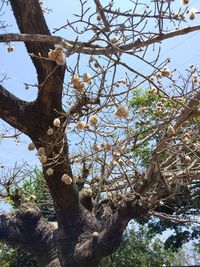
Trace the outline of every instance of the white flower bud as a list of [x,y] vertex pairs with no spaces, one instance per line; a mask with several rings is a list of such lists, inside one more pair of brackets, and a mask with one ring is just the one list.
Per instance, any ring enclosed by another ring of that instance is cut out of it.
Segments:
[[112,44],[117,44],[118,42],[117,38],[113,37],[115,38],[111,38],[110,41]]
[[62,178],[61,176],[61,181],[63,181],[66,185],[70,185],[72,182],[72,180],[70,176],[66,174],[63,174]]
[[181,5],[188,5],[190,0],[181,0]]
[[160,206],[163,206],[164,204],[163,200],[162,202],[161,200],[159,203]]
[[172,125],[170,125],[167,130],[167,135],[170,137],[174,135],[175,135],[175,131]]
[[192,82],[193,84],[197,84],[198,82],[198,76],[195,74],[193,74],[192,77]]
[[161,72],[157,72],[156,75],[157,78],[162,78],[163,77]]
[[108,143],[106,143],[105,148],[108,150],[112,150],[112,144]]
[[39,156],[47,154],[45,152],[45,148],[43,147],[39,147],[37,151],[37,152]]
[[28,146],[28,150],[31,151],[32,151],[36,148],[35,147],[34,143],[30,143]]
[[49,176],[53,175],[54,171],[52,168],[49,168],[46,170],[46,174]]
[[61,123],[59,118],[55,118],[53,122],[53,125],[58,128],[60,127]]
[[187,155],[185,157],[185,161],[189,163],[192,161],[191,157]]
[[127,118],[129,115],[129,111],[127,107],[123,106],[119,106],[115,112],[114,115],[120,118],[124,118],[122,117]]
[[98,152],[100,150],[100,146],[98,144],[94,144],[92,149],[96,152]]
[[125,163],[121,158],[118,160],[119,165],[122,165],[120,166],[125,165]]
[[89,73],[85,73],[83,76],[83,82],[87,83],[91,83],[92,79],[91,75]]
[[48,163],[47,162],[47,156],[45,155],[41,155],[39,158],[41,163],[44,164]]
[[84,130],[86,127],[86,123],[83,121],[78,121],[76,125],[76,129],[79,130]]
[[7,48],[8,53],[10,53],[14,51],[15,49],[15,47],[11,45],[10,44]]
[[92,237],[98,237],[99,235],[99,233],[97,232],[93,232],[92,235]]
[[96,115],[92,115],[89,120],[89,123],[94,126],[98,125],[99,121],[99,117]]
[[197,10],[195,8],[191,8],[189,11],[189,18],[190,20],[194,20],[196,18],[196,14]]
[[30,201],[35,201],[36,200],[36,196],[34,195],[30,195],[29,200]]
[[51,136],[52,134],[53,136],[54,130],[51,128],[49,128],[47,131],[47,135]]

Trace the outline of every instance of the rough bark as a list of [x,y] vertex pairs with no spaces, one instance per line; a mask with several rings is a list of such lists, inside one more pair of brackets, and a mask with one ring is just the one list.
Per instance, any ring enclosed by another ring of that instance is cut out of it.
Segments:
[[[10,93],[2,86],[0,88],[0,117],[6,121],[11,125],[29,136],[37,147],[44,147],[47,158],[47,162],[43,166],[44,175],[53,200],[58,222],[58,229],[49,224],[41,215],[40,211],[32,204],[29,203],[21,206],[16,212],[0,216],[0,240],[8,244],[22,247],[28,250],[37,257],[40,266],[97,267],[101,258],[113,252],[120,244],[123,232],[129,221],[134,218],[140,217],[148,213],[149,208],[147,200],[136,196],[135,199],[124,199],[105,225],[96,219],[90,208],[86,207],[84,201],[81,202],[76,184],[74,181],[69,159],[67,138],[65,135],[65,127],[61,128],[57,128],[53,126],[53,120],[63,112],[62,107],[62,95],[65,67],[45,59],[47,57],[49,49],[54,47],[48,42],[33,42],[29,39],[25,43],[28,53],[36,55],[41,52],[42,57],[31,57],[38,76],[38,97],[34,102],[28,103],[19,99]],[[11,0],[10,3],[20,31],[23,34],[40,34],[43,36],[49,36],[51,35],[45,20],[38,0]],[[145,188],[141,186],[136,190],[142,194],[158,178],[159,174],[154,161],[151,166],[147,176]],[[147,46],[152,43],[174,36],[174,32],[167,35],[169,36],[159,36],[145,42],[137,44],[131,44],[121,49],[132,49]],[[62,174],[68,174],[72,179],[72,184],[67,185],[61,181]],[[181,116],[175,127],[179,127],[179,123],[188,118],[194,110],[187,110],[183,119]],[[67,124],[69,114],[61,118],[61,125]],[[54,133],[52,137],[47,134],[48,127],[54,127]],[[47,176],[46,171],[51,166],[54,170],[53,175]],[[83,102],[81,98],[81,103],[78,103],[73,112],[81,109]],[[99,0],[95,2],[99,6]],[[185,33],[180,31],[179,35]],[[199,100],[199,94],[198,98],[193,100]]]
[[8,245],[20,247],[28,251],[35,256],[38,262],[39,266],[45,267],[56,266],[60,266],[59,261],[57,255],[57,243],[54,234],[55,228],[42,217],[39,209],[31,203],[27,203],[22,205],[19,209],[11,213],[6,214],[0,216],[0,238],[1,242],[6,242]]

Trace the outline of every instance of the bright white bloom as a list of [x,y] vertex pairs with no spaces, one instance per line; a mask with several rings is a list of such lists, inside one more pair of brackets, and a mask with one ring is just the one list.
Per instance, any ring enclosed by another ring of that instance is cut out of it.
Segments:
[[58,128],[60,127],[61,123],[59,118],[55,118],[53,122],[53,125]]
[[186,155],[185,158],[186,162],[190,163],[192,160],[190,157],[191,156]]
[[65,58],[64,49],[62,45],[57,44],[56,43],[55,48],[54,50],[50,50],[48,54],[48,58],[52,60],[53,61],[54,61],[59,65],[64,65],[66,61]]
[[170,77],[171,76],[171,72],[168,67],[164,67],[161,73],[162,75],[162,76],[166,77]]
[[74,84],[74,88],[78,90],[79,93],[82,93],[86,86],[86,83],[84,82],[79,82],[78,84]]
[[70,176],[66,174],[63,174],[62,178],[61,176],[61,181],[63,181],[66,185],[70,185],[72,182],[72,180]]
[[88,83],[90,84],[92,80],[92,78],[90,74],[89,73],[85,73],[83,76],[83,82]]
[[76,84],[80,83],[80,77],[78,75],[74,75],[72,78],[71,82],[72,84]]

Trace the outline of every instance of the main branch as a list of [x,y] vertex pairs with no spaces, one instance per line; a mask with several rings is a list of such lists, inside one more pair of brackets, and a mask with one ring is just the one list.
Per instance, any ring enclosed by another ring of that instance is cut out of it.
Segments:
[[174,37],[184,35],[196,31],[200,31],[200,25],[195,25],[195,26],[184,28],[180,30],[175,30],[165,34],[155,36],[144,41],[140,40],[124,45],[115,46],[109,47],[102,47],[99,45],[93,45],[90,43],[84,42],[84,43],[76,41],[68,40],[64,38],[58,36],[54,36],[41,34],[0,34],[0,42],[9,42],[13,41],[19,42],[19,41],[23,42],[38,43],[45,43],[54,44],[59,43],[67,49],[75,49],[76,52],[84,54],[95,55],[109,55],[118,52],[122,53],[129,52],[134,52],[134,50],[151,45],[152,44],[158,43],[163,41]]
[[50,224],[42,217],[39,209],[31,203],[27,203],[22,205],[19,209],[11,213],[6,214],[0,216],[0,241],[10,245],[19,247],[24,248],[34,255],[37,258],[39,265],[43,267],[48,266],[60,266],[57,256],[57,245],[53,235],[55,228]]

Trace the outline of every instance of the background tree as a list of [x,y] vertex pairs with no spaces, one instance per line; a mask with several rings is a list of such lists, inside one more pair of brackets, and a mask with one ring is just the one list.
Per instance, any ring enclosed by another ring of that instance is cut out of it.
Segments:
[[[179,77],[174,70],[169,70],[168,59],[162,63],[159,58],[160,41],[199,30],[199,25],[177,29],[188,20],[195,20],[198,15],[198,11],[188,5],[188,1],[183,1],[183,5],[176,6],[172,1],[154,1],[149,6],[141,2],[132,3],[132,11],[123,12],[114,7],[112,1],[103,7],[100,1],[94,0],[94,8],[87,2],[80,1],[81,11],[73,20],[54,30],[53,35],[65,30],[68,37],[73,31],[73,41],[59,36],[51,35],[44,16],[45,9],[42,2],[37,0],[2,1],[2,4],[9,3],[13,11],[20,33],[9,34],[5,33],[0,35],[0,41],[8,44],[8,52],[12,52],[14,48],[9,42],[19,41],[24,43],[37,73],[37,98],[31,102],[19,99],[3,86],[4,78],[0,87],[0,115],[3,120],[33,140],[28,147],[29,150],[37,149],[37,154],[41,162],[45,181],[53,202],[58,224],[48,223],[38,206],[29,201],[25,204],[16,185],[19,178],[15,175],[1,181],[2,188],[1,197],[11,197],[18,208],[13,212],[1,215],[0,234],[1,241],[25,249],[34,255],[41,266],[97,266],[102,258],[112,253],[120,244],[124,230],[130,220],[138,218],[147,218],[151,215],[182,222],[193,221],[191,217],[179,218],[157,211],[157,207],[162,202],[182,193],[183,186],[188,187],[193,180],[198,180],[199,174],[199,102],[200,98],[199,85],[199,71],[195,65],[188,69],[185,75]],[[146,88],[149,94],[156,95],[152,100],[153,110],[149,116],[157,116],[148,122],[145,127],[135,127],[135,122],[145,125],[143,111],[136,115],[134,102],[129,105],[132,94],[139,87]],[[148,65],[148,69],[143,73],[136,68],[139,60]],[[25,84],[26,89],[31,85]]]

